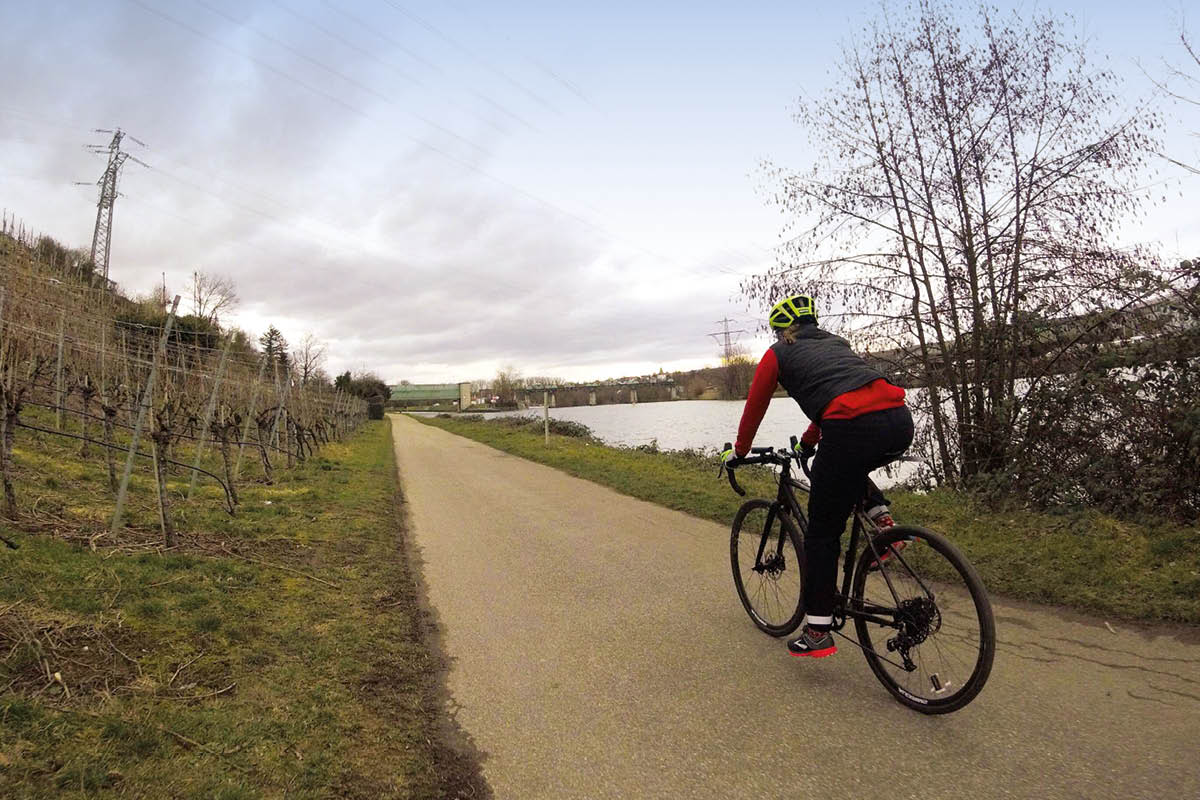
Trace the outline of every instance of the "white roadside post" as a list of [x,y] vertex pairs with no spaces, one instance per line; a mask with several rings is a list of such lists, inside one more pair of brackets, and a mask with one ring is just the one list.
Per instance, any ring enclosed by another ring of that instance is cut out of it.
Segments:
[[544,390],[543,395],[544,419],[544,430],[545,444],[549,444],[549,394],[548,390]]

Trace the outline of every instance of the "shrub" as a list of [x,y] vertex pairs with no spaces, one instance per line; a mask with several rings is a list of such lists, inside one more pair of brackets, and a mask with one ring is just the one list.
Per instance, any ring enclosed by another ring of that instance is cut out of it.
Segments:
[[984,486],[990,494],[1022,495],[1034,506],[1089,505],[1126,518],[1148,515],[1192,522],[1200,518],[1200,358],[1129,369],[1084,371],[1030,391],[1026,398],[1030,416],[1022,447],[1009,471],[991,475]]
[[[590,440],[597,440],[591,429],[584,424],[568,420],[549,418],[549,432],[557,435]],[[495,417],[488,420],[489,424],[497,425],[535,432],[542,432],[545,425],[544,417],[530,416],[511,416]],[[466,419],[480,419],[479,415],[469,415]]]

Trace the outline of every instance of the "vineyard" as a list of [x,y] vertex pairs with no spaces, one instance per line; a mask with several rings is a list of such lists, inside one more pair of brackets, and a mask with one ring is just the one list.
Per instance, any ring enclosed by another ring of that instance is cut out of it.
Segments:
[[479,781],[470,760],[444,745],[437,658],[423,645],[426,625],[398,535],[402,531],[389,427],[368,420],[367,402],[322,378],[305,381],[282,348],[251,348],[248,335],[167,303],[128,299],[112,285],[97,286],[75,251],[0,228],[0,454],[4,496],[0,502],[0,797],[176,796],[181,797],[382,796],[398,788],[408,796],[454,796],[446,785]]
[[[323,445],[343,438],[366,418],[366,402],[321,383],[298,381],[286,357],[253,352],[238,331],[224,332],[204,319],[179,315],[179,297],[164,311],[131,301],[108,287],[94,288],[57,265],[41,261],[34,243],[0,234],[0,467],[3,477],[3,512],[10,519],[87,535],[92,543],[105,534],[119,540],[123,532],[157,528],[164,548],[176,545],[175,510],[182,504],[220,502],[228,514],[237,514],[239,486],[248,481],[273,482],[277,470],[301,465]],[[49,437],[73,440],[79,465],[104,471],[112,506],[105,518],[51,516],[21,487],[29,469],[21,464],[21,448],[36,448]]]

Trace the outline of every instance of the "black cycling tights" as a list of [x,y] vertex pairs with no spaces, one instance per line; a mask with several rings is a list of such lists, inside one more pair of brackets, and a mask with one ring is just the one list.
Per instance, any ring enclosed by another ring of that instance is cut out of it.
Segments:
[[831,615],[834,607],[840,540],[848,519],[856,504],[863,498],[864,486],[870,472],[898,458],[912,443],[914,432],[913,419],[905,406],[846,419],[821,421],[821,442],[812,466],[811,493],[808,508],[808,527],[805,539],[807,565],[804,587],[806,613],[818,617]]

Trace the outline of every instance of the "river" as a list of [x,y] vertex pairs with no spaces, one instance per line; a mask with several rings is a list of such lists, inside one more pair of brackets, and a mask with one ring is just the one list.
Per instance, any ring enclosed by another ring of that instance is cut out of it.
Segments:
[[[745,401],[695,400],[550,408],[551,418],[577,422],[588,426],[599,439],[608,444],[628,446],[656,444],[661,450],[680,450],[687,449],[714,450],[735,439]],[[808,425],[808,420],[794,401],[777,396],[772,401],[754,440],[754,446],[787,447],[790,435],[800,436]],[[877,472],[876,479],[882,485],[891,484],[913,474],[916,465],[903,464],[893,478]],[[536,416],[540,420],[545,410],[541,407],[533,407],[526,411],[497,412],[504,415]]]
[[[713,449],[735,439],[744,401],[694,400],[550,408],[551,418],[577,422],[588,426],[597,437],[608,444],[628,446],[648,445],[655,442],[662,450]],[[782,446],[787,444],[789,436],[802,434],[809,422],[795,403],[785,398],[774,398],[755,439],[755,446],[767,445]],[[525,412],[498,412],[504,416],[521,415],[542,418],[545,410],[541,407],[532,407]]]

